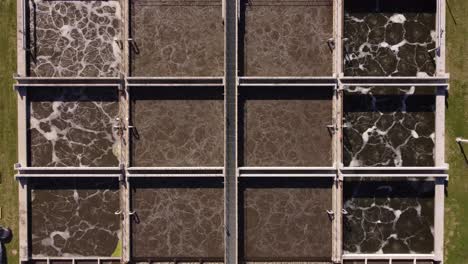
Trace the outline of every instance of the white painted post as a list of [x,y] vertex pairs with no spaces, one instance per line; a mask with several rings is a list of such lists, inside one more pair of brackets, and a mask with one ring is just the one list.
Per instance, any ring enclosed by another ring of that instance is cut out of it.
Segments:
[[437,44],[439,48],[439,53],[437,57],[437,69],[436,76],[446,76],[446,38],[445,40],[446,33],[446,0],[437,0],[437,26],[438,42]]
[[434,260],[442,264],[444,259],[444,213],[445,191],[445,178],[437,178],[435,184],[435,197],[434,220],[434,252],[435,256]]
[[[29,260],[28,233],[28,179],[19,180],[18,190],[19,200],[19,256],[20,262]],[[26,88],[17,88],[17,102],[18,140],[18,162],[22,164],[27,164],[27,135],[26,130],[27,126],[26,109]],[[17,73],[21,76],[26,76],[27,69],[26,60],[26,50],[24,46],[25,29],[28,26],[25,21],[27,9],[27,0],[17,0]]]
[[[435,260],[438,261],[443,262],[444,254],[444,212],[445,190],[445,178],[437,178],[435,185],[435,198],[434,221],[434,246]],[[446,87],[438,87],[437,90],[436,101],[435,140],[435,166],[445,166],[445,101]]]

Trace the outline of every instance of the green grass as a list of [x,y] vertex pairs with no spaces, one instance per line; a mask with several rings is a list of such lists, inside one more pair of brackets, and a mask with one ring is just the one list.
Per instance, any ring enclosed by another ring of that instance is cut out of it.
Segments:
[[121,257],[122,253],[122,239],[119,239],[115,249],[111,256],[112,257]]
[[[448,186],[448,195],[446,199],[445,236],[445,254],[446,264],[464,264],[468,263],[468,166],[461,152],[459,145],[455,143],[455,137],[460,136],[468,138],[468,108],[466,107],[468,102],[468,1],[464,0],[447,0],[448,7],[447,18],[447,61],[448,71],[451,75],[451,81],[446,119],[446,149],[447,159],[450,165],[450,178]],[[465,153],[468,155],[468,145],[464,144]]]
[[12,228],[14,236],[12,242],[6,245],[9,263],[18,263],[19,252],[18,251],[18,206],[17,183],[14,178],[13,164],[17,161],[16,146],[17,139],[16,104],[16,95],[12,88],[13,83],[12,76],[16,69],[16,0],[1,0],[0,3],[0,206],[2,210],[2,217],[0,220],[0,225]]

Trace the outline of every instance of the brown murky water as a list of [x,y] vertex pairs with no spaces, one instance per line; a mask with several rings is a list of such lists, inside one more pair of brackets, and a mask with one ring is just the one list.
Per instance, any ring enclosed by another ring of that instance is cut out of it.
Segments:
[[435,88],[429,87],[379,87],[351,87],[344,95],[344,122],[345,126],[343,138],[344,150],[344,164],[351,166],[434,166],[435,111]]
[[120,48],[116,41],[121,38],[120,29],[122,25],[120,2],[115,0],[105,1],[58,1],[34,0],[29,2],[29,46],[28,59],[29,63],[28,71],[31,76],[48,77],[117,77],[121,71],[122,56]]
[[181,179],[153,180],[132,180],[132,207],[137,215],[132,223],[132,237],[133,245],[132,255],[137,258],[151,258],[171,260],[177,258],[217,258],[222,260],[224,256],[224,219],[224,208],[223,183],[219,180]]
[[29,153],[31,166],[56,167],[101,167],[118,166],[119,143],[114,126],[119,113],[117,89],[112,87],[53,87],[28,90],[29,126]]
[[136,76],[222,76],[224,64],[224,26],[222,22],[222,7],[221,0],[205,0],[188,1],[178,0],[174,1],[152,0],[131,0],[131,35],[134,40],[134,44],[131,50],[131,75]]
[[328,76],[332,75],[333,53],[326,42],[332,37],[333,29],[333,0],[286,1],[282,0],[269,1],[261,0],[241,0],[241,23],[239,29],[240,33],[239,40],[240,60],[239,64],[241,75],[252,76]]
[[31,230],[31,248],[33,257],[38,257],[95,256],[111,256],[117,247],[121,235],[120,216],[113,214],[120,209],[119,202],[118,181],[105,179],[81,179],[39,179],[31,181],[30,200],[30,213],[29,218]]
[[132,110],[132,121],[135,128],[131,149],[133,166],[223,166],[224,140],[224,131],[223,112],[224,106],[222,90],[218,88],[206,87],[207,88],[181,87],[172,89],[152,87],[148,88],[139,87],[132,90],[131,98]]
[[240,191],[240,245],[241,259],[251,261],[297,261],[312,260],[327,261],[331,260],[332,222],[327,213],[332,207],[332,181],[316,179],[294,179],[284,178],[282,179],[251,179],[242,181]]
[[241,148],[239,152],[241,166],[332,166],[331,148],[332,144],[332,135],[326,126],[332,123],[332,100],[333,90],[329,87],[314,87],[294,88],[288,87],[260,88],[249,87],[240,90],[240,104],[239,114],[240,122],[239,127]]
[[413,1],[401,1],[386,0],[382,1],[346,1],[344,19],[344,74],[351,76],[431,76],[435,75],[436,33],[436,1],[417,0]]
[[344,217],[343,242],[344,251],[348,253],[422,253],[429,254],[433,252],[434,242],[433,234],[434,222],[434,181],[420,180],[414,180],[404,181],[396,179],[366,179],[347,180],[344,184],[344,209],[348,212]]

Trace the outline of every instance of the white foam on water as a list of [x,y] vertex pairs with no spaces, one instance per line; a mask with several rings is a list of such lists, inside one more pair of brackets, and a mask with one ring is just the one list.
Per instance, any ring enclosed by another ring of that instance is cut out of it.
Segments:
[[355,88],[354,86],[353,92],[356,92],[364,94],[368,94],[371,90],[371,88],[362,87],[360,86],[356,86]]
[[79,195],[77,191],[78,190],[74,190],[73,195],[73,197],[76,203],[80,202],[79,201]]
[[379,43],[379,46],[385,48],[386,48],[390,46],[387,42],[384,41],[384,42]]
[[405,22],[406,21],[406,17],[402,14],[396,14],[392,15],[389,19],[389,21],[390,21],[394,23],[399,23],[401,24]]
[[418,77],[431,77],[425,72],[417,72],[416,75]]
[[356,17],[352,16],[348,14],[345,15],[351,20],[355,22],[361,23],[364,22],[364,19],[360,19]]
[[435,30],[431,30],[430,32],[431,38],[434,42],[437,42],[437,37],[438,39],[437,32]]
[[408,43],[406,40],[402,40],[401,42],[394,45],[390,46],[390,48],[393,52],[398,53],[400,48],[401,47]]
[[[120,71],[120,67],[122,60],[122,53],[116,39],[121,39],[121,33],[120,28],[115,28],[113,24],[114,20],[122,21],[122,13],[119,1],[65,1],[53,2],[41,0],[34,0],[37,6],[36,15],[38,20],[37,25],[37,31],[46,36],[44,32],[55,31],[51,39],[39,39],[39,42],[62,43],[59,39],[62,38],[68,41],[64,46],[50,44],[56,53],[61,54],[53,58],[48,55],[38,55],[35,65],[35,71],[46,66],[55,69],[51,76],[66,76],[71,75],[82,76],[86,74],[89,69],[97,72],[97,76],[104,76],[115,75]],[[51,12],[58,12],[64,16],[69,13],[71,8],[80,11],[80,16],[70,20],[67,24],[59,24],[53,16],[50,20]],[[112,36],[106,32],[108,28],[112,28],[116,36]],[[94,30],[97,33],[90,38],[90,30]],[[84,52],[84,56],[77,57],[76,54]],[[85,29],[89,29],[85,35]],[[60,5],[59,9],[55,8]]]

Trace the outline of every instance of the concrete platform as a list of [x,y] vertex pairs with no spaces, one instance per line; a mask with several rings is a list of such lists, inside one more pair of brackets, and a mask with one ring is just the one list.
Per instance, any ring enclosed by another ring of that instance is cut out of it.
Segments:
[[362,0],[358,1],[306,0],[245,1],[191,0],[70,1],[18,0],[18,71],[14,88],[18,91],[18,162],[15,166],[19,183],[20,256],[22,263],[52,264],[182,263],[275,263],[340,264],[344,263],[391,264],[443,264],[444,188],[448,177],[444,151],[445,101],[448,77],[445,71],[445,1]]

